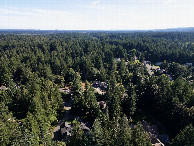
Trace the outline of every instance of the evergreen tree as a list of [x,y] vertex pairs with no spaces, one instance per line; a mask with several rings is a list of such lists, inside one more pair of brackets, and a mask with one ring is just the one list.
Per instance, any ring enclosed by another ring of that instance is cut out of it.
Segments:
[[133,137],[132,135],[133,139],[133,145],[144,146],[151,146],[152,145],[149,139],[149,136],[148,135],[143,128],[142,124],[138,122],[136,127],[133,132]]
[[133,116],[136,110],[136,102],[137,98],[134,86],[131,84],[128,86],[128,95],[127,97],[126,95],[122,101],[123,110],[125,114],[129,117],[129,116]]
[[20,131],[18,123],[17,123],[15,118],[13,117],[12,113],[10,113],[7,106],[5,106],[5,104],[1,102],[0,105],[0,134],[1,132],[0,137],[0,145],[4,146],[11,145],[18,139],[21,134],[21,131]]
[[84,138],[84,133],[81,128],[78,121],[77,120],[74,124],[72,132],[72,135],[69,140],[67,144],[71,146],[82,146],[84,141],[83,136]]
[[99,107],[97,103],[96,96],[95,96],[93,88],[89,86],[88,82],[86,80],[86,90],[84,91],[85,107],[87,114],[88,119],[90,122],[94,122],[93,121],[98,115],[99,111]]
[[107,94],[108,103],[109,111],[110,120],[112,120],[114,118],[118,119],[120,117],[121,111],[121,97],[122,97],[124,93],[124,89],[122,85],[118,85],[116,82],[116,80],[114,76],[113,77],[109,82]]
[[96,118],[93,124],[92,128],[89,134],[89,145],[91,145],[100,146],[104,144],[104,141],[107,139],[103,139],[106,137],[104,137],[104,133],[103,129],[101,125],[101,122],[97,119]]
[[187,126],[175,137],[176,138],[172,140],[171,145],[174,146],[184,146],[182,145],[186,146],[190,146],[194,144],[194,128],[192,124],[191,124]]
[[128,146],[132,145],[132,130],[130,129],[129,122],[126,116],[124,114],[120,121],[119,126],[119,130],[118,135],[115,141],[116,145],[121,146]]

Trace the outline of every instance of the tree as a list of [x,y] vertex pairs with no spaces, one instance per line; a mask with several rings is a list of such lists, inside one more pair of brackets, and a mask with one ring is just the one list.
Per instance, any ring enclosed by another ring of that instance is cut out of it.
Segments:
[[169,109],[172,109],[172,91],[170,85],[170,81],[164,76],[162,76],[158,78],[157,83],[158,87],[156,95],[154,101],[155,99],[155,108],[159,111],[164,114],[166,113],[167,115],[171,110]]
[[182,145],[186,146],[190,146],[194,144],[194,128],[192,124],[191,124],[187,126],[175,137],[176,138],[172,140],[171,145],[174,146],[184,146]]
[[71,146],[76,146],[84,144],[83,143],[83,139],[84,133],[81,128],[78,121],[77,120],[74,124],[72,132],[72,135],[69,140],[67,144]]
[[89,85],[87,81],[86,82],[86,90],[84,91],[85,107],[87,114],[88,119],[90,122],[94,122],[93,121],[98,115],[99,111],[99,107],[97,103],[96,96],[95,96],[93,88],[90,86]]
[[122,146],[128,146],[132,145],[132,130],[130,129],[129,122],[126,116],[124,114],[120,121],[119,128],[118,136],[117,137],[115,141],[116,141],[115,144],[115,145]]
[[108,104],[109,108],[109,113],[111,121],[113,118],[117,118],[120,117],[121,111],[121,94],[123,94],[119,91],[121,91],[119,87],[115,87],[115,88],[111,96],[107,97],[109,98]]
[[133,139],[133,145],[144,146],[151,146],[152,145],[149,139],[149,136],[148,135],[143,128],[142,124],[138,122],[136,127],[133,132],[133,137],[132,135]]
[[128,86],[128,96],[125,96],[123,100],[122,101],[123,110],[125,114],[129,117],[129,116],[133,116],[136,110],[136,103],[137,97],[134,86],[131,84]]
[[73,82],[73,89],[74,95],[78,95],[82,94],[81,81],[81,75],[80,77],[79,73],[75,73],[74,76],[75,76]]
[[12,145],[14,141],[16,141],[19,136],[20,136],[21,132],[19,128],[19,126],[12,114],[13,113],[10,113],[7,106],[5,106],[5,104],[1,102],[0,105],[0,134],[1,132],[0,141],[0,145],[4,146],[8,145]]
[[99,119],[95,119],[95,120],[92,127],[91,131],[89,133],[89,145],[92,145],[99,146],[103,145],[104,141],[105,141],[107,140],[103,138],[106,138],[104,137],[104,133],[103,129],[101,125],[101,121],[100,123]]
[[78,74],[77,72],[74,80],[73,83],[73,89],[74,97],[72,106],[71,111],[74,114],[81,116],[83,116],[85,113],[86,112],[85,108],[84,104],[85,106],[85,100],[83,95],[83,91],[81,86],[81,82],[80,78],[81,78]]
[[0,85],[5,85],[5,86],[9,85],[9,83],[11,79],[11,74],[9,73],[11,73],[8,66],[7,62],[5,61],[1,58],[0,63]]

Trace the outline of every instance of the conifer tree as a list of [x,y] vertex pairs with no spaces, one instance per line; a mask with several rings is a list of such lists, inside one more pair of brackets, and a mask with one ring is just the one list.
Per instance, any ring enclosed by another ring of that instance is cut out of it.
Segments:
[[100,123],[99,119],[95,119],[94,123],[93,124],[92,128],[89,134],[89,144],[92,145],[99,146],[103,145],[103,144],[106,139],[104,139],[105,137],[104,138],[104,133],[103,129],[101,125],[101,121]]
[[67,144],[71,146],[79,146],[83,145],[84,139],[83,140],[84,134],[84,133],[81,128],[78,121],[77,120],[74,124],[72,132],[72,135],[69,140]]
[[148,135],[143,128],[142,124],[138,122],[136,127],[133,132],[133,137],[132,135],[133,139],[133,143],[134,145],[143,146],[151,146],[152,145],[149,139],[149,136]]
[[129,122],[126,116],[124,114],[119,123],[119,130],[118,135],[115,141],[115,145],[122,146],[128,146],[132,145],[132,130],[130,129]]
[[93,121],[98,115],[99,111],[99,107],[97,103],[96,96],[95,96],[93,88],[89,86],[89,84],[86,80],[86,89],[84,93],[85,105],[86,110],[88,119],[90,120],[88,121]]
[[19,136],[21,133],[20,129],[19,131],[19,126],[12,114],[13,113],[10,113],[7,106],[2,102],[0,104],[0,145],[4,146],[11,145],[12,145],[14,141],[16,141]]
[[190,146],[194,144],[194,128],[192,124],[191,124],[187,126],[175,137],[176,138],[172,140],[171,145],[174,146],[184,146],[182,145],[186,146]]

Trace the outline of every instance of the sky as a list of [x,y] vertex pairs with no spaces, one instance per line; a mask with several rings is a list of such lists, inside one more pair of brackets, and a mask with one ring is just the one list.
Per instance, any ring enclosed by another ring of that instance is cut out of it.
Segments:
[[194,0],[0,0],[0,29],[30,29],[53,30],[136,30],[159,29],[171,28],[184,27],[194,27]]

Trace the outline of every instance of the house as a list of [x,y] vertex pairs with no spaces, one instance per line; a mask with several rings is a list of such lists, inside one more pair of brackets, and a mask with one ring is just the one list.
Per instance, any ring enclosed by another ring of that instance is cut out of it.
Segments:
[[57,125],[54,129],[52,133],[52,136],[51,136],[54,141],[57,140],[61,140],[61,132],[60,125]]

